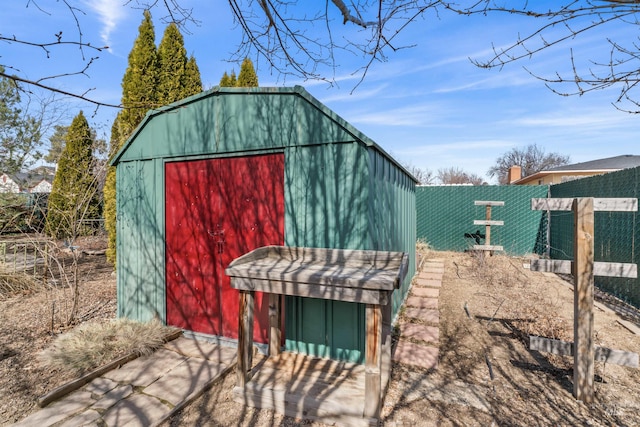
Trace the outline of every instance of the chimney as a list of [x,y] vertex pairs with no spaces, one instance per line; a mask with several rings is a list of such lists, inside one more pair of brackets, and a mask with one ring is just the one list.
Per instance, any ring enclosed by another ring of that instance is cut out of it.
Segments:
[[507,179],[508,184],[511,184],[521,179],[522,177],[522,171],[521,166],[516,165],[509,167]]

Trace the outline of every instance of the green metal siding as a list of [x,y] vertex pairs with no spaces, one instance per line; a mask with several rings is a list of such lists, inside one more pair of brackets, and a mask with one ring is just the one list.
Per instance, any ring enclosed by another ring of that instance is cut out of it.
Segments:
[[[368,249],[368,230],[366,218],[368,202],[368,187],[365,178],[368,172],[368,159],[366,149],[361,143],[329,144],[289,148],[285,154],[285,245],[327,248],[358,249]],[[361,305],[336,301],[295,297],[287,297],[285,306],[286,330],[286,346],[288,350],[321,356],[360,362],[364,356],[364,336],[361,332],[365,312]]]
[[[165,321],[164,194],[164,161],[181,160],[285,151],[285,244],[290,246],[407,251],[411,254],[410,270],[401,290],[393,294],[393,311],[395,315],[406,294],[415,269],[415,196],[413,180],[403,168],[369,139],[300,88],[290,89],[255,88],[251,89],[217,89],[185,100],[149,114],[113,162],[117,167],[118,217],[118,315],[143,320],[158,316]],[[364,360],[364,305],[344,302],[287,297],[285,307],[287,349],[295,351],[357,362]]]
[[535,253],[544,253],[546,244],[546,214],[541,211],[531,211],[531,198],[547,198],[548,186],[426,186],[416,188],[416,202],[418,215],[417,226],[417,238],[426,241],[433,249],[460,251],[466,250],[476,243],[473,238],[465,237],[465,234],[474,234],[478,231],[484,235],[485,226],[474,225],[472,221],[485,219],[485,206],[474,206],[474,200],[492,201],[504,201],[506,205],[492,208],[492,220],[504,220],[504,225],[491,227],[491,245],[503,245],[506,253],[516,255]]
[[122,163],[117,170],[117,199],[118,213],[117,224],[118,248],[117,281],[118,303],[118,316],[144,321],[150,320],[156,316],[164,320],[165,312],[164,263],[164,235],[162,198],[157,190],[162,184],[162,161],[154,161],[141,161]]

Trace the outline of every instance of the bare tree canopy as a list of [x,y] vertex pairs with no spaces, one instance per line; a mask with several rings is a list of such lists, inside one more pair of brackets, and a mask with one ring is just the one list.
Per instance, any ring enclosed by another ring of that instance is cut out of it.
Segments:
[[486,175],[493,177],[497,177],[500,184],[508,184],[508,170],[513,166],[521,166],[522,177],[528,176],[541,171],[568,164],[570,160],[569,156],[556,153],[546,153],[544,149],[534,144],[522,148],[516,147],[499,157],[496,161],[495,165],[490,168]]
[[[427,18],[443,16],[446,12],[461,15],[509,15],[515,20],[532,19],[539,23],[531,33],[515,34],[513,42],[504,46],[495,46],[493,55],[487,59],[472,58],[479,67],[500,68],[510,63],[522,61],[554,47],[567,48],[568,73],[545,76],[533,75],[543,80],[554,91],[562,95],[581,94],[600,89],[615,88],[619,91],[613,102],[620,109],[636,112],[640,109],[640,98],[634,92],[640,77],[640,51],[637,39],[615,40],[616,30],[623,28],[637,30],[639,23],[640,2],[636,0],[569,0],[559,3],[549,2],[478,0],[455,3],[439,0],[371,1],[367,0],[312,2],[281,0],[227,0],[243,39],[234,54],[239,61],[248,56],[264,60],[276,74],[305,79],[321,79],[334,82],[336,71],[340,65],[339,55],[346,54],[361,58],[357,69],[351,70],[357,78],[364,79],[372,63],[388,60],[395,52],[427,41],[415,37],[415,31],[408,36],[408,29],[428,25]],[[80,17],[86,13],[87,3],[79,0],[62,0],[67,12],[66,17],[56,17],[76,24],[76,34],[55,34],[51,40],[30,40],[28,32],[17,34],[0,34],[0,42],[7,48],[18,45],[31,47],[50,56],[66,46],[79,48],[83,66],[60,75],[43,75],[30,79],[23,72],[0,60],[6,71],[0,74],[24,85],[40,87],[100,105],[109,105],[91,98],[91,88],[80,94],[64,90],[52,83],[51,79],[78,74],[88,75],[90,68],[106,47],[84,38]],[[119,7],[158,8],[164,22],[175,22],[189,35],[189,25],[199,25],[198,18],[184,0],[127,0]],[[571,49],[575,40],[603,28],[611,33],[608,56],[595,58],[578,57]],[[32,0],[24,0],[26,6],[45,10],[50,5]]]
[[449,168],[438,169],[438,179],[441,184],[450,185],[470,184],[473,185],[481,185],[485,184],[485,183],[482,177],[476,174],[467,172],[462,169],[458,167],[449,167]]

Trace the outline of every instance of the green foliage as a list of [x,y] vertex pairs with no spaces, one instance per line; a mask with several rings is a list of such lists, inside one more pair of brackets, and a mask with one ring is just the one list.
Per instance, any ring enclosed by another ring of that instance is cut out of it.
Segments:
[[[111,166],[107,170],[106,180],[103,191],[105,227],[108,237],[108,245],[106,253],[108,261],[115,265],[116,257],[116,168]],[[120,146],[120,127],[119,125],[121,114],[118,114],[112,126],[111,133],[111,141],[110,145],[112,149]],[[113,157],[117,151],[112,151],[109,157]]]
[[[50,145],[48,153],[44,156],[44,160],[49,163],[54,164],[58,163],[62,152],[65,146],[67,133],[70,126],[55,125],[53,134],[49,137]],[[93,141],[92,148],[95,156],[102,158],[106,152],[107,148],[106,140],[97,138],[97,134],[94,129],[91,129],[91,136]]]
[[186,52],[183,39],[175,23],[170,23],[166,28],[158,49],[158,62],[159,66],[158,87],[158,101],[160,105],[165,105],[185,97],[183,90],[183,84],[186,77],[186,69],[187,61]]
[[241,65],[241,69],[235,86],[238,87],[258,87],[258,78],[256,73],[252,62],[249,58],[245,58]]
[[235,87],[237,82],[237,79],[234,71],[232,71],[230,75],[225,71],[220,81],[219,86],[222,87]]
[[159,104],[164,105],[177,101],[202,91],[202,85],[199,70],[194,57],[187,59],[183,38],[177,26],[172,22],[166,28],[158,49],[159,76],[158,81],[158,100]]
[[55,125],[54,129],[54,133],[49,137],[50,146],[48,154],[44,156],[44,160],[49,163],[53,164],[57,163],[63,150],[69,126],[59,125]]
[[184,90],[185,96],[189,96],[200,93],[203,90],[200,72],[195,59],[192,55],[187,62],[185,79],[184,84]]
[[240,74],[236,77],[235,71],[233,71],[229,74],[225,71],[220,81],[219,86],[222,87],[258,87],[258,78],[252,62],[249,58],[245,58],[241,65]]
[[87,121],[81,111],[74,119],[67,134],[65,146],[60,157],[49,200],[47,214],[46,229],[47,233],[56,238],[74,238],[81,234],[80,221],[87,219],[98,219],[100,215],[100,205],[98,196],[97,183],[93,170],[95,161],[92,151],[93,141],[90,128]]
[[158,56],[155,44],[155,34],[150,12],[145,10],[143,20],[139,28],[139,34],[128,57],[128,66],[123,77],[122,86],[123,91],[122,100],[123,107],[121,121],[122,135],[130,135],[142,120],[149,109],[158,106]]
[[[12,175],[27,168],[40,159],[42,155],[38,150],[42,143],[41,140],[42,136],[41,132],[42,122],[21,109],[21,100],[18,88],[14,82],[7,78],[1,76],[0,81],[0,171]],[[0,65],[0,72],[4,72],[4,68]]]

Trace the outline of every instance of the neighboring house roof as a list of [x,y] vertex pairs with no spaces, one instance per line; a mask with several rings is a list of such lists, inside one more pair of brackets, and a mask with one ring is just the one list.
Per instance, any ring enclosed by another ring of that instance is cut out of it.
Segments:
[[[5,178],[4,182],[5,192],[10,188],[10,192],[32,192],[35,188],[36,192],[50,192],[50,189],[47,191],[47,185],[42,183],[48,183],[50,188],[55,174],[55,169],[50,167],[42,166],[26,172],[19,172],[13,175],[3,174],[0,175]],[[12,185],[6,182],[10,180],[14,184]],[[50,172],[53,170],[53,174]]]
[[541,171],[531,175],[526,176],[511,183],[516,185],[523,184],[541,179],[550,175],[567,176],[578,174],[584,175],[589,174],[601,174],[640,166],[640,155],[622,155],[617,156],[556,167]]
[[618,170],[632,168],[640,166],[640,155],[621,155],[618,156],[578,163],[570,165],[566,165],[548,169],[546,172],[565,171],[601,171],[605,170],[610,171],[616,171]]

